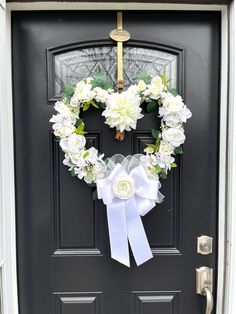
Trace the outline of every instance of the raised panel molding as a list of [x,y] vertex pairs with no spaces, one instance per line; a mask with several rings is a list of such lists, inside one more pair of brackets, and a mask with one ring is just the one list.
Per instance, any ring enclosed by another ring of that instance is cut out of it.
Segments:
[[138,292],[133,292],[133,303],[132,314],[155,314],[159,313],[162,314],[178,314],[179,312],[179,291],[147,291],[149,292],[144,291],[140,291]]
[[[172,177],[168,176],[168,180],[172,186],[171,189],[173,191],[171,209],[171,215],[170,213],[170,209],[166,207],[166,203],[164,202],[161,204],[157,204],[157,208],[154,208],[153,211],[158,210],[168,210],[170,219],[169,224],[170,226],[168,236],[166,235],[165,241],[158,245],[158,238],[155,242],[151,241],[150,242],[153,254],[163,255],[174,254],[180,255],[181,237],[180,221],[181,217],[181,164],[182,160],[180,156],[176,156],[178,167],[172,171]],[[153,139],[152,135],[150,131],[142,131],[137,130],[133,131],[133,137],[132,141],[133,145],[133,154],[142,153],[145,147],[146,147],[145,143],[152,143]],[[163,205],[162,209],[159,208]]]
[[80,314],[78,313],[85,314],[99,314],[101,313],[100,308],[100,297],[101,293],[97,292],[85,293],[87,292],[77,292],[75,293],[54,293],[55,301],[55,314]]
[[[91,221],[93,221],[90,232],[91,232],[90,238],[83,239],[84,243],[79,244],[75,246],[69,242],[66,232],[63,228],[63,224],[61,200],[61,169],[66,172],[68,168],[62,164],[63,154],[59,146],[59,142],[55,140],[54,134],[50,132],[51,154],[51,164],[52,200],[52,256],[56,256],[87,255],[101,255],[100,244],[100,236],[99,234],[100,218],[99,201],[92,201],[92,214]],[[101,133],[98,131],[88,132],[87,137],[87,147],[93,146],[100,149],[100,143]],[[69,172],[65,174],[69,177],[67,179],[71,180]],[[78,238],[76,240],[78,244],[81,239]],[[84,231],[88,231],[86,227]],[[83,206],[80,203],[79,206]]]

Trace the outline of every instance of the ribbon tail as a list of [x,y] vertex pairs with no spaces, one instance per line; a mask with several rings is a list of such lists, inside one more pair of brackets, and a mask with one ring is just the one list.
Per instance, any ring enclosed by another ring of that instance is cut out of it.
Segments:
[[127,229],[125,209],[125,202],[118,200],[113,200],[112,204],[107,205],[107,214],[109,234],[110,241],[111,255],[112,258],[125,265],[130,268],[129,250],[127,233]]
[[126,201],[125,203],[125,207],[127,226],[128,237],[130,244],[136,263],[138,266],[144,263],[153,257],[153,255],[147,239],[147,238],[142,222],[138,209],[135,198],[133,196],[132,198]]

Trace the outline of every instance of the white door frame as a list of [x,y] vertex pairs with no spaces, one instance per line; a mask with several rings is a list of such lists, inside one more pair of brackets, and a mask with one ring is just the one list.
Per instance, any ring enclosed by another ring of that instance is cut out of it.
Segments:
[[[13,107],[12,102],[11,25],[11,12],[22,10],[146,10],[174,10],[197,11],[221,11],[222,20],[221,37],[221,93],[220,103],[221,107],[220,132],[219,207],[219,241],[218,278],[216,278],[218,284],[217,301],[217,314],[229,314],[236,313],[236,286],[234,276],[236,280],[236,233],[232,226],[236,223],[236,214],[233,210],[236,206],[236,196],[232,194],[236,186],[236,111],[233,106],[236,101],[234,92],[235,82],[234,75],[236,67],[234,54],[234,50],[235,10],[234,2],[230,7],[223,5],[164,4],[144,3],[107,3],[49,2],[15,3],[4,4],[4,0],[0,0],[0,128],[0,247],[0,279],[2,280],[3,314],[18,314],[17,279],[15,216],[14,163]],[[228,56],[230,56],[230,71],[228,71]],[[230,25],[230,32],[228,37],[228,29]],[[227,22],[230,16],[230,23]]]

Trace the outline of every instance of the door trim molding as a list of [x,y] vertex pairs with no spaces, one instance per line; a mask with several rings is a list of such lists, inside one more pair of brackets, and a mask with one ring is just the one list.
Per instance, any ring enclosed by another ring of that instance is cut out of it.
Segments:
[[[233,91],[235,83],[234,79],[235,62],[233,43],[233,32],[235,28],[235,18],[233,14],[236,10],[233,3],[229,8],[231,21],[230,28],[230,37],[228,37],[228,7],[225,5],[179,4],[139,3],[109,3],[67,2],[44,2],[22,3],[9,3],[1,8],[5,14],[5,20],[3,25],[5,41],[0,45],[1,57],[0,62],[4,61],[1,66],[3,70],[0,74],[0,83],[3,87],[0,92],[0,211],[3,215],[3,263],[2,270],[3,292],[3,314],[18,314],[17,279],[15,226],[14,151],[13,119],[12,86],[11,39],[11,11],[32,10],[155,10],[216,11],[221,12],[222,21],[221,32],[222,39],[221,44],[221,93],[220,104],[221,108],[220,129],[219,198],[219,244],[218,249],[221,254],[218,258],[217,299],[217,314],[231,314],[236,311],[236,302],[234,296],[236,292],[236,285],[232,277],[236,274],[236,237],[233,233],[233,225],[236,221],[236,214],[233,210],[236,206],[236,198],[233,194],[233,187],[236,188],[236,110],[233,111],[236,98]],[[228,56],[230,46],[230,63],[233,67],[228,73]],[[228,74],[230,74],[230,83],[228,87]],[[232,143],[229,148],[227,152],[227,143]],[[228,122],[228,112],[231,114]],[[229,38],[231,43],[229,47]]]

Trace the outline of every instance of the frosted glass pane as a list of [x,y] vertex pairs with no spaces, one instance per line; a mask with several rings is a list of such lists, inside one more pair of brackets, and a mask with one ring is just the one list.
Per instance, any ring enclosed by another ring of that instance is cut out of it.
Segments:
[[[55,78],[54,87],[54,95],[59,97],[62,92],[65,85],[69,83],[74,83],[86,77],[91,76],[98,72],[105,72],[111,82],[116,86],[117,74],[117,56],[116,47],[108,46],[101,47],[97,47],[81,49],[55,55],[54,78]],[[126,87],[138,81],[141,72],[146,72],[153,76],[159,74],[166,73],[167,78],[172,77],[171,87],[176,87],[177,71],[177,57],[176,55],[152,49],[136,47],[124,47],[124,83]]]

